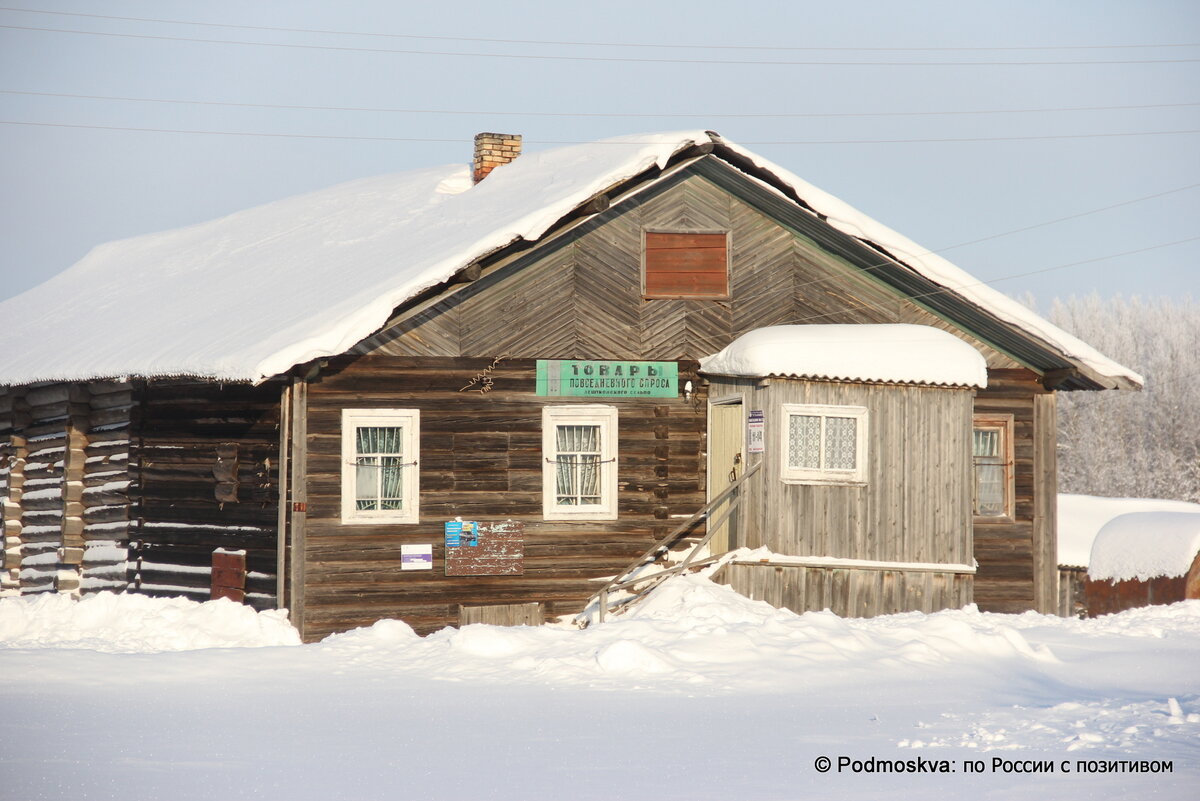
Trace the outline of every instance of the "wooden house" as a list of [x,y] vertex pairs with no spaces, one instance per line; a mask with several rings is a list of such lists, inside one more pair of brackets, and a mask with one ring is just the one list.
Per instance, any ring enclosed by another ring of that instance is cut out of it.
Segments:
[[[358,181],[176,231],[104,245],[47,283],[0,305],[0,484],[4,529],[3,592],[119,591],[233,597],[258,607],[286,606],[306,639],[396,616],[423,632],[462,621],[538,621],[576,612],[597,585],[705,505],[720,487],[728,465],[715,463],[709,429],[729,386],[699,373],[699,362],[754,329],[781,325],[910,325],[937,328],[968,344],[986,363],[986,386],[927,387],[908,380],[846,389],[811,379],[796,392],[825,393],[824,405],[885,406],[872,420],[891,427],[903,450],[938,441],[953,451],[953,530],[906,551],[916,516],[870,522],[852,559],[972,567],[946,604],[970,599],[993,611],[1052,610],[1055,603],[1055,392],[1138,388],[1141,378],[947,263],[783,169],[709,131],[621,138],[519,156],[520,137],[480,134],[473,168],[451,166]],[[889,476],[888,492],[926,494],[934,476],[916,470]],[[888,420],[909,402],[928,412],[919,427]],[[900,609],[928,606],[916,581]],[[765,389],[784,409],[791,389]]]

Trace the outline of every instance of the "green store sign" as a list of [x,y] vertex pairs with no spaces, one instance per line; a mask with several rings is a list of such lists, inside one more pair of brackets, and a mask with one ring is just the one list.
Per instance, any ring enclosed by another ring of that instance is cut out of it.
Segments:
[[536,394],[541,396],[604,397],[650,397],[665,398],[678,396],[678,364],[672,362],[569,360],[538,360],[536,367]]

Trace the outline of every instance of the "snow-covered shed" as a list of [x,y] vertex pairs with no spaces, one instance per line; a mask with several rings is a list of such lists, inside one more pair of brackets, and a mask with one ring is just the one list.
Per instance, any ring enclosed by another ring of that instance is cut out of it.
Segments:
[[454,165],[356,181],[174,231],[102,245],[65,272],[0,306],[0,496],[4,504],[4,591],[73,592],[126,588],[155,594],[228,595],[258,606],[285,606],[307,640],[386,617],[403,617],[422,632],[464,620],[536,620],[575,612],[602,576],[613,575],[710,498],[709,387],[696,362],[758,327],[803,324],[908,324],[942,329],[971,346],[987,363],[987,385],[974,398],[972,502],[976,603],[994,611],[1054,608],[1054,396],[1060,390],[1136,389],[1141,377],[939,258],[788,171],[709,131],[628,136],[515,156],[520,137],[480,135],[475,167]]
[[974,393],[988,383],[985,358],[965,341],[937,328],[908,324],[777,325],[747,332],[718,353],[700,361],[700,372],[710,381],[710,482],[726,481],[759,464],[762,480],[747,483],[739,498],[736,525],[718,533],[714,550],[754,548],[750,557],[738,556],[720,574],[739,592],[800,612],[828,608],[843,616],[868,616],[901,611],[958,608],[972,601],[974,567],[972,548],[972,450]]
[[1091,548],[1084,591],[1088,614],[1092,616],[1113,613],[1141,606],[1172,603],[1188,599],[1200,599],[1200,506],[1188,504],[1195,508],[1184,511],[1149,511],[1131,512],[1114,517],[1100,529]]

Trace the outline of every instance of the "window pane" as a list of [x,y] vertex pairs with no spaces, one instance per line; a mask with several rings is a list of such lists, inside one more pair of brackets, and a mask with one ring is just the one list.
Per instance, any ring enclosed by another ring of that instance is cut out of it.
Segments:
[[999,457],[1000,433],[999,429],[975,429],[973,437],[973,455],[977,457],[983,456],[988,457]]
[[380,489],[380,508],[387,510],[403,510],[402,472],[405,468],[402,463],[402,459],[398,457],[384,457],[381,464]]
[[977,458],[976,465],[976,514],[983,516],[1001,516],[1005,514],[1005,472],[1004,465],[990,460],[984,461]]
[[585,505],[594,505],[600,503],[600,480],[599,455],[581,455],[579,470],[579,503]]
[[360,510],[371,510],[378,509],[378,499],[377,484],[379,469],[379,457],[363,457],[359,456],[356,461],[355,474],[355,486],[356,508]]
[[357,454],[389,454],[402,455],[403,428],[398,426],[382,427],[357,427],[356,439]]
[[789,467],[820,469],[820,436],[821,418],[816,416],[802,415],[789,415],[788,463]]
[[558,425],[556,429],[557,462],[556,477],[556,497],[558,505],[596,505],[600,503],[600,425]]
[[825,421],[826,432],[825,447],[825,469],[834,470],[854,470],[856,466],[856,440],[857,422],[856,418],[828,417]]
[[577,505],[577,485],[576,480],[577,456],[560,453],[557,456],[556,485],[557,503],[564,505]]

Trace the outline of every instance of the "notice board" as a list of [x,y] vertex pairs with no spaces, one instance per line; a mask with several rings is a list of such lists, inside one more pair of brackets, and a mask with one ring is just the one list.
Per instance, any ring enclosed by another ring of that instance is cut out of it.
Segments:
[[445,549],[445,576],[523,575],[524,522],[510,520],[501,522],[480,522],[476,524],[475,544],[468,544],[471,540],[463,537],[458,545],[448,545]]

